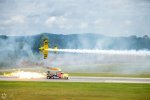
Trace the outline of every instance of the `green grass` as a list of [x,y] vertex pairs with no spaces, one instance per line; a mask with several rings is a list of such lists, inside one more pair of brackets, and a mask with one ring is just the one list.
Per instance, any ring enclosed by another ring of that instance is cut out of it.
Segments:
[[142,78],[150,78],[150,74],[126,74],[112,73],[69,73],[69,76],[85,76],[98,77],[129,77]]
[[7,98],[4,100],[150,100],[150,84],[130,84],[112,83],[79,83],[65,82],[67,83],[61,82],[18,82],[4,81],[0,81],[0,94],[5,93],[7,94]]

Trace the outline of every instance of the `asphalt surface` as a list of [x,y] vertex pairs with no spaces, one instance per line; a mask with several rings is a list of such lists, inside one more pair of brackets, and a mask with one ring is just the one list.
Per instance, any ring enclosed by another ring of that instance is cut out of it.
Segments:
[[16,77],[12,77],[0,76],[0,81],[34,81],[49,82],[96,82],[101,83],[99,82],[104,83],[150,83],[150,78],[135,78],[119,77],[91,77],[75,76],[70,76],[68,80],[62,79],[48,79],[44,78],[28,79],[21,79]]

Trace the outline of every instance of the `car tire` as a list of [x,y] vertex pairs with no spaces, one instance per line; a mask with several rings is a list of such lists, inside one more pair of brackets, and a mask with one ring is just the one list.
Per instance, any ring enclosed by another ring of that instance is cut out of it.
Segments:
[[47,75],[47,79],[50,79],[49,75],[48,77]]

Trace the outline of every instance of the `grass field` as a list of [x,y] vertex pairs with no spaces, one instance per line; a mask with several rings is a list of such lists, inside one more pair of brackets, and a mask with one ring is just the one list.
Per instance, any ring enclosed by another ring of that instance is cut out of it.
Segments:
[[85,76],[98,77],[129,77],[142,78],[150,78],[150,74],[125,74],[111,73],[69,73],[69,76]]
[[5,99],[6,100],[150,100],[150,84],[131,84],[111,83],[74,83],[68,82],[70,83],[58,82],[18,82],[4,81],[0,81],[0,94],[1,94],[5,93],[7,95]]

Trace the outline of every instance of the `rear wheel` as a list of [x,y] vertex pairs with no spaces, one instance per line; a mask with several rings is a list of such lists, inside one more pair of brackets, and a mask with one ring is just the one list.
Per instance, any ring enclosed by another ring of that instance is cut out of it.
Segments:
[[50,79],[49,75],[48,77],[47,75],[47,79]]
[[67,76],[66,79],[69,79]]

